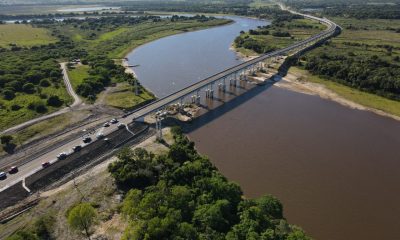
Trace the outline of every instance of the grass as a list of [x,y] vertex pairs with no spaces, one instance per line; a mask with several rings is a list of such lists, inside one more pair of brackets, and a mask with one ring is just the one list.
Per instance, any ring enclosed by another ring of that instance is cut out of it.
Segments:
[[[318,51],[330,52],[334,52],[338,51],[342,53],[353,54],[360,56],[369,56],[376,55],[388,61],[395,63],[392,59],[395,55],[400,56],[400,34],[394,31],[388,30],[389,28],[398,29],[400,28],[400,20],[367,19],[363,20],[343,18],[334,18],[333,20],[343,27],[342,33],[338,36],[332,39],[330,45],[323,48],[317,48],[309,54],[318,53]],[[394,46],[390,54],[382,45]],[[364,46],[350,46],[345,43],[361,44]],[[352,29],[348,29],[351,25]]]
[[197,30],[229,23],[231,20],[221,19],[216,19],[216,20],[205,22],[192,21],[174,22],[167,21],[161,22],[147,22],[128,27],[121,28],[113,31],[101,34],[97,39],[86,41],[88,51],[99,51],[100,49],[112,58],[123,58],[131,51],[137,47],[160,38],[184,32]]
[[83,82],[85,78],[89,77],[89,73],[88,72],[90,68],[88,65],[76,65],[74,68],[68,69],[68,75],[71,82],[72,87],[76,90],[77,86]]
[[0,47],[9,48],[11,44],[16,44],[19,46],[24,46],[29,47],[39,45],[43,45],[56,42],[58,40],[50,35],[48,30],[43,28],[35,28],[30,25],[20,24],[4,24],[0,26]]
[[[123,109],[130,109],[146,101],[148,101],[154,99],[154,96],[147,91],[143,90],[142,90],[140,95],[136,96],[134,92],[134,87],[126,83],[121,83],[110,93],[108,93],[105,97],[104,95],[105,102],[107,105],[118,108]],[[100,95],[99,99],[103,98]],[[106,93],[101,93],[104,94]]]
[[[33,94],[17,93],[15,98],[12,100],[8,100],[0,99],[0,131],[19,124],[32,119],[55,111],[59,109],[55,107],[47,106],[48,111],[45,113],[37,113],[36,111],[28,109],[27,107],[30,103],[35,102],[42,102],[46,105],[46,100],[40,98],[37,94]],[[48,96],[53,95],[57,95],[63,100],[66,105],[72,103],[72,99],[67,92],[63,85],[57,88],[55,87],[42,88],[42,94],[46,94]],[[15,111],[11,109],[11,105],[19,105],[21,108]]]
[[[85,111],[80,111],[74,112],[65,113],[50,119],[44,120],[23,129],[12,135],[14,139],[13,142],[18,146],[28,143],[35,140],[48,135],[53,134],[73,125],[82,120],[87,116],[88,116],[89,112]],[[0,147],[0,155],[4,154],[4,151]]]
[[272,1],[266,0],[254,0],[249,6],[253,8],[270,7],[276,6],[276,3]]
[[400,102],[392,100],[373,94],[365,92],[343,85],[339,83],[324,79],[318,76],[312,74],[305,70],[295,67],[291,67],[289,71],[290,72],[295,74],[304,76],[304,79],[308,81],[324,85],[327,88],[331,90],[341,96],[356,103],[360,104],[367,107],[377,109],[400,117]]

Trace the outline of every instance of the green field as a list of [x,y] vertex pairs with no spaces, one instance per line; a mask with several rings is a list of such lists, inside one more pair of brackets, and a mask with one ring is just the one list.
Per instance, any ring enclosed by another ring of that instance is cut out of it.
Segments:
[[289,71],[291,73],[302,76],[305,80],[316,83],[321,84],[325,86],[329,89],[341,96],[356,103],[360,104],[367,107],[377,109],[400,117],[400,102],[392,100],[373,94],[365,92],[349,87],[343,85],[332,81],[327,80],[317,76],[311,74],[307,71],[296,67],[291,67]]
[[[32,125],[23,129],[19,131],[15,134],[13,134],[13,143],[18,147],[22,145],[33,141],[40,138],[48,135],[53,134],[73,125],[80,121],[89,115],[89,112],[83,111],[76,111],[62,114],[53,118],[47,119]],[[5,153],[0,146],[0,155]]]
[[89,77],[88,71],[90,68],[89,66],[85,65],[77,65],[72,68],[69,68],[68,71],[68,75],[71,83],[74,89],[76,90],[77,86],[82,83],[85,78]]
[[56,42],[57,39],[51,36],[48,30],[43,28],[35,28],[30,25],[22,24],[2,24],[0,27],[0,47],[9,48],[11,44],[15,44],[19,46],[24,46],[29,47],[37,45],[42,45]]
[[[105,100],[105,104],[114,107],[121,109],[130,109],[146,101],[148,101],[154,99],[154,96],[147,91],[143,89],[142,90],[140,95],[136,96],[134,92],[134,87],[126,83],[117,84],[119,85],[114,89],[113,92],[109,93],[105,96],[104,95]],[[100,95],[98,99],[102,98]]]
[[[35,94],[31,94],[17,93],[15,98],[12,100],[8,100],[0,99],[0,130],[6,129],[6,128],[17,125],[24,122],[39,116],[43,115],[43,114],[29,109],[27,107],[30,103],[35,102],[41,102],[46,104],[46,99],[42,99],[39,95]],[[72,103],[72,99],[69,95],[64,86],[62,86],[57,88],[55,87],[42,88],[42,93],[48,96],[55,95],[59,96],[61,100],[63,100],[66,105]],[[47,110],[44,114],[47,114],[55,111],[60,108],[52,107],[47,105]],[[17,105],[21,107],[19,110],[12,110],[12,106],[14,106]]]

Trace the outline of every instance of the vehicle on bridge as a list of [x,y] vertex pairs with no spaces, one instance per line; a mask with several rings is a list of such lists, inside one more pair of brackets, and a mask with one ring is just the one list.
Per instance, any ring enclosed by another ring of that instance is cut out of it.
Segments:
[[101,139],[104,138],[104,134],[102,133],[98,133],[96,136],[97,139]]
[[89,137],[87,136],[83,138],[83,142],[86,143],[88,143],[92,141],[93,140]]
[[43,162],[42,165],[43,168],[46,168],[50,166],[51,165],[50,162]]
[[82,146],[81,145],[77,145],[72,148],[73,152],[77,152],[81,150],[82,148]]
[[0,180],[3,180],[7,178],[7,174],[4,172],[0,172]]
[[9,174],[14,174],[18,172],[19,171],[17,166],[12,166],[9,170]]
[[67,154],[65,152],[61,152],[63,153],[59,153],[57,156],[57,159],[60,160],[62,160],[66,158],[67,156]]

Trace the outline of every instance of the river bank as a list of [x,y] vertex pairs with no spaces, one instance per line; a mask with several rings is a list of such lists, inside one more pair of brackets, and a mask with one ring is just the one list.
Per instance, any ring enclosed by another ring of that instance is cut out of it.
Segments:
[[[388,117],[398,121],[400,121],[400,102],[388,99],[372,94],[363,92],[359,90],[342,85],[313,75],[307,71],[296,67],[290,67],[286,75],[282,77],[279,81],[274,84],[275,86],[292,91],[305,94],[318,96],[325,99],[335,102],[352,109],[367,111],[377,114],[384,117]],[[249,53],[245,51],[247,49],[237,49],[233,43],[230,49],[236,52],[237,56],[241,58],[244,61],[248,61],[260,56],[258,55]]]
[[[381,116],[388,117],[400,121],[400,116],[391,113],[381,109],[371,107],[373,101],[368,101],[372,97],[376,101],[383,101],[386,103],[398,105],[400,108],[400,103],[382,97],[367,93],[361,91],[337,84],[336,88],[331,87],[323,81],[329,81],[314,76],[310,76],[306,71],[292,66],[286,76],[282,78],[283,81],[278,82],[274,85],[276,86],[305,94],[316,95],[324,99],[327,99],[338,103],[349,108],[359,110],[372,112]],[[344,91],[349,91],[353,92],[350,94],[357,97],[353,98],[343,96]],[[361,98],[359,101],[353,101],[357,98]]]

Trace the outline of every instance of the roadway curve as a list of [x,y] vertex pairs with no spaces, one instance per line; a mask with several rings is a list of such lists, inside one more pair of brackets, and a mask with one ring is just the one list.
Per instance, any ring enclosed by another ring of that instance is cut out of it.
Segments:
[[74,100],[73,104],[69,106],[52,113],[39,117],[33,119],[17,125],[0,132],[0,136],[1,135],[16,131],[21,129],[27,127],[44,120],[66,113],[79,106],[83,103],[81,99],[79,97],[75,92],[72,86],[69,78],[67,72],[67,63],[60,63],[63,75],[63,80],[66,87],[68,93]]
[[[235,73],[240,70],[253,65],[259,62],[272,57],[280,56],[290,51],[303,46],[307,46],[316,42],[322,39],[324,40],[331,37],[336,33],[338,26],[333,22],[327,19],[302,14],[291,11],[292,13],[301,15],[307,18],[313,19],[322,23],[328,26],[328,29],[321,32],[305,40],[296,43],[284,49],[269,53],[249,61],[243,63],[216,74],[188,87],[178,91],[175,93],[153,102],[126,115],[125,118],[121,118],[120,122],[126,125],[142,117],[158,110],[169,104],[178,100],[183,97],[188,95],[230,74]],[[20,173],[9,175],[7,179],[0,181],[0,192],[35,172],[40,171],[41,167],[41,163],[46,161],[55,162],[57,154],[63,152],[70,153],[73,146],[80,145],[84,146],[88,144],[83,144],[81,138],[76,138],[67,143],[40,156],[30,162],[20,166]],[[106,136],[118,129],[114,124],[106,128],[103,127],[95,130],[94,133],[90,134],[93,140],[96,141],[96,133],[102,133]],[[67,82],[69,82],[68,77],[67,78]]]

